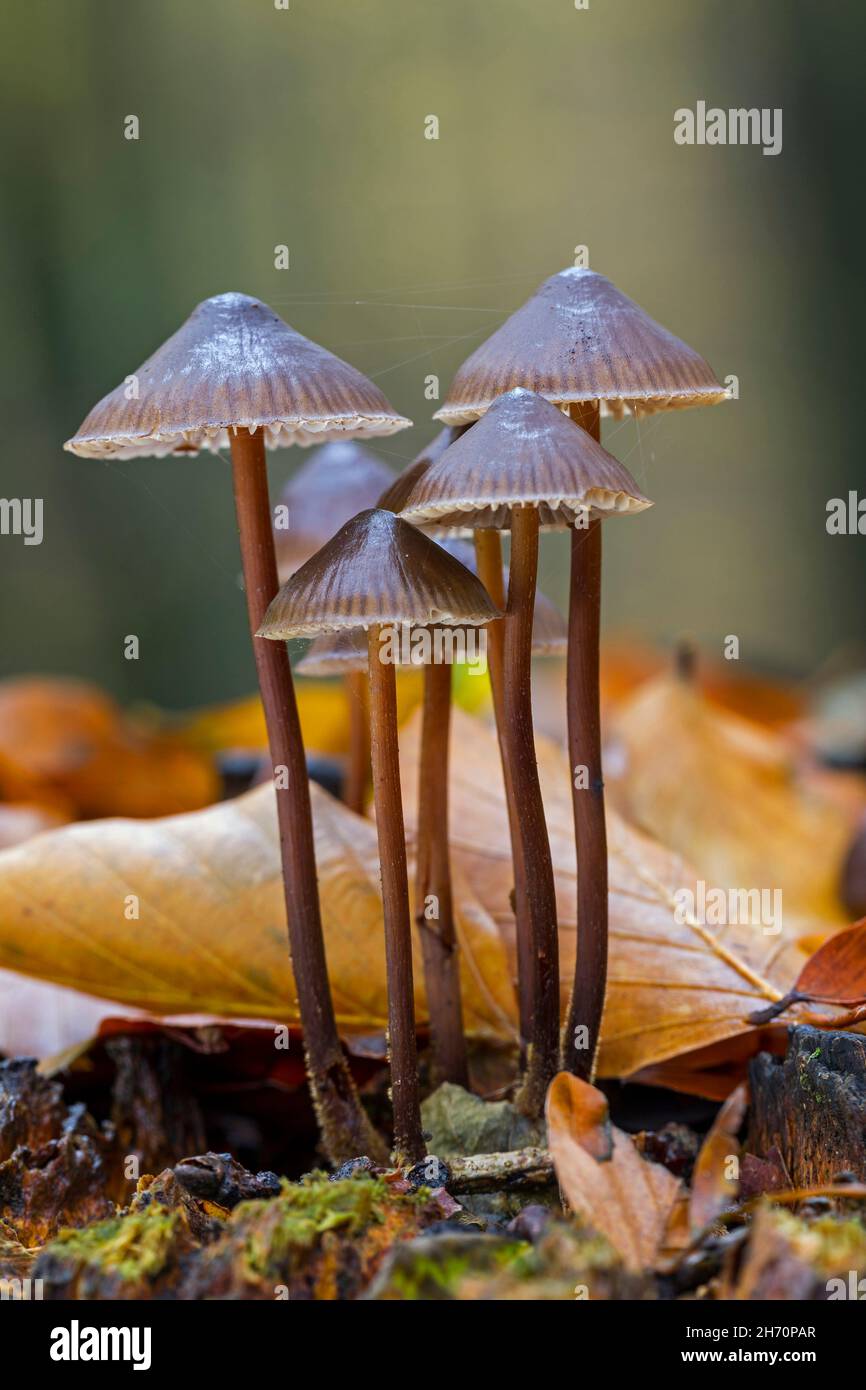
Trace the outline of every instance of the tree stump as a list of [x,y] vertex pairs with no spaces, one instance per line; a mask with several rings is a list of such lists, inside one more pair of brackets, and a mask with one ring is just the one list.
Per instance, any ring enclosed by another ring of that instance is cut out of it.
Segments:
[[783,1058],[761,1052],[749,1065],[751,1100],[748,1151],[765,1158],[776,1147],[795,1188],[829,1184],[839,1173],[852,1173],[861,1181],[866,1181],[866,1037],[854,1033],[829,1031],[798,1025],[789,1028],[787,1055]]

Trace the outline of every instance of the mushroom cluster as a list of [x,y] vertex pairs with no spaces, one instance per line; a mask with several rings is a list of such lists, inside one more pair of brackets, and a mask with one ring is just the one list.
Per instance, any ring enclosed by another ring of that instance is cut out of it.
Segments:
[[[437,417],[444,427],[397,477],[357,440],[390,434],[410,424],[359,371],[293,330],[263,303],[232,293],[206,300],[159,350],[94,408],[66,447],[84,458],[126,458],[230,450],[249,621],[274,773],[289,941],[310,1086],[325,1152],[334,1164],[362,1154],[381,1159],[384,1147],[360,1103],[337,1031],[319,904],[307,768],[286,641],[313,637],[297,673],[340,676],[347,683],[351,735],[344,800],[362,815],[371,781],[380,859],[395,1161],[409,1165],[423,1158],[412,955],[413,919],[423,961],[435,1079],[470,1084],[449,856],[448,757],[453,663],[482,656],[488,668],[511,836],[521,1072],[517,1101],[527,1116],[540,1117],[549,1081],[561,1065],[591,1081],[596,1069],[607,972],[607,858],[599,712],[601,520],[640,512],[651,505],[627,470],[600,444],[600,418],[719,402],[727,396],[705,360],[655,322],[602,275],[570,268],[552,277],[461,366]],[[577,859],[577,960],[565,1026],[560,1017],[558,926],[554,873],[534,746],[531,669],[532,656],[559,652],[566,656],[568,736]],[[410,892],[398,749],[396,667],[420,665],[424,678],[414,896]],[[572,535],[568,623],[536,588],[540,536],[561,529]],[[264,448],[320,444],[271,509]],[[503,563],[501,533],[510,533],[509,565]]]

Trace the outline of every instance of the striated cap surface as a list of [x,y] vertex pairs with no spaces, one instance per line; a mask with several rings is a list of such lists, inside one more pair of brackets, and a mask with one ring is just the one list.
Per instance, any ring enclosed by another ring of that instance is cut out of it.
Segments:
[[201,302],[177,332],[141,366],[93,408],[77,432],[63,447],[80,456],[126,458],[226,448],[231,430],[263,430],[268,447],[321,442],[334,438],[388,435],[411,424],[394,410],[380,390],[355,368],[292,329],[268,305],[241,293],[226,293]]
[[270,605],[258,635],[279,640],[374,624],[449,625],[482,625],[501,615],[477,577],[425,534],[388,511],[373,508],[353,518],[282,586]]
[[552,276],[468,358],[458,371],[436,418],[450,426],[468,423],[482,415],[497,397],[517,387],[527,388],[556,403],[599,401],[602,413],[621,417],[628,409],[641,416],[661,410],[718,403],[729,397],[704,358],[658,323],[607,278],[589,269],[570,267]]

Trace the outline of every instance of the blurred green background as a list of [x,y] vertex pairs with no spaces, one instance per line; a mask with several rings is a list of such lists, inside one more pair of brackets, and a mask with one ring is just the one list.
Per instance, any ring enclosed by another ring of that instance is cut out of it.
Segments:
[[[859,485],[861,260],[862,5],[781,0],[592,0],[584,12],[565,0],[294,0],[282,11],[269,0],[31,0],[19,7],[6,1],[0,35],[2,175],[0,291],[3,416],[1,496],[45,498],[45,541],[39,548],[2,536],[1,673],[47,671],[92,677],[123,698],[180,708],[249,692],[253,683],[226,460],[82,462],[60,450],[93,403],[142,362],[203,297],[232,288],[249,292],[373,377],[416,428],[373,447],[398,468],[434,433],[423,379],[436,372],[444,390],[458,363],[582,243],[599,269],[741,385],[737,404],[606,425],[605,441],[658,504],[649,514],[607,525],[605,624],[662,640],[690,632],[718,656],[727,633],[739,634],[743,662],[809,672],[861,632],[862,538],[826,535],[825,502]],[[703,98],[709,105],[784,108],[784,152],[774,159],[755,148],[681,148],[673,142],[673,111]],[[565,538],[544,541],[544,582],[556,597],[565,595]],[[270,458],[275,489],[305,455],[281,450]],[[140,637],[140,661],[123,660],[123,637]],[[274,246],[289,245],[291,269],[274,269]],[[140,140],[124,139],[126,115],[140,117]],[[423,138],[428,114],[440,118],[439,141]]]

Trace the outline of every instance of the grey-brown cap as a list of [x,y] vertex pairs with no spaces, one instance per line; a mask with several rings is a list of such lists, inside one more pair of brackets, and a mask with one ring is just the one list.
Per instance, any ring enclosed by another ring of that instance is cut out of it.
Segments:
[[383,624],[438,625],[483,625],[501,615],[477,577],[428,537],[389,511],[369,509],[351,520],[284,584],[270,605],[257,635],[277,640],[314,635],[321,632]]
[[433,439],[390,483],[375,504],[382,509],[400,513],[407,499],[417,482],[430,465],[436,461],[459,435],[459,430],[446,427],[438,432]]
[[334,438],[389,435],[412,423],[394,410],[380,390],[359,371],[288,326],[270,307],[244,294],[228,293],[201,302],[181,327],[149,359],[93,408],[74,437],[64,447],[79,456],[124,458],[223,449],[236,429],[263,430],[267,447],[328,441]]
[[474,427],[463,434],[421,476],[400,515],[415,525],[509,529],[512,508],[530,506],[538,508],[541,527],[560,529],[573,525],[579,517],[640,512],[651,505],[627,470],[593,438],[542,396],[517,388],[496,399]]
[[282,514],[278,509],[274,535],[279,575],[282,583],[303,564],[352,517],[361,511],[375,506],[382,491],[394,482],[393,471],[361,444],[353,440],[340,440],[325,445],[315,450],[283,488],[277,505],[286,508],[287,526],[281,526]]
[[[362,628],[320,633],[294,667],[297,673],[309,677],[343,676],[367,668],[367,641]],[[564,655],[567,649],[568,631],[566,620],[551,599],[540,590],[536,590],[532,638],[532,651],[535,656]],[[438,543],[472,572],[476,572],[474,546],[462,540],[450,538]]]
[[554,275],[462,364],[436,417],[448,425],[465,424],[480,417],[497,397],[517,387],[529,388],[556,403],[600,402],[602,413],[621,417],[628,408],[637,414],[723,401],[729,396],[704,358],[658,323],[607,278],[589,269],[570,267]]

